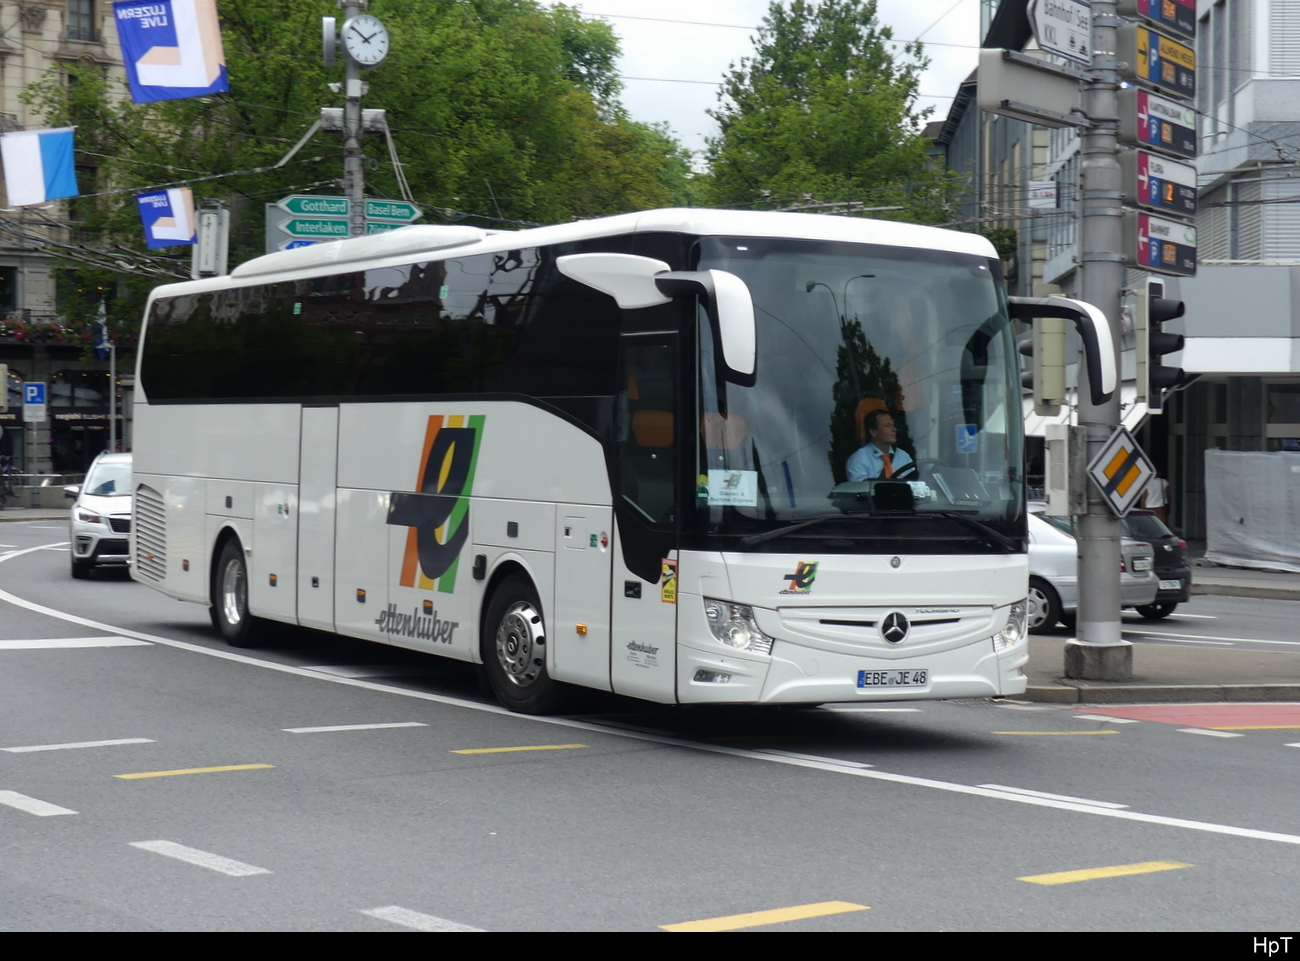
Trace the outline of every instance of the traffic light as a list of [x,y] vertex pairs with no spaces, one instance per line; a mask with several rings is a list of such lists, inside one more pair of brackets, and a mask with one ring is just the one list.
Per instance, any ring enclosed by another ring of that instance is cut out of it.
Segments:
[[1022,387],[1033,389],[1034,412],[1040,416],[1053,417],[1059,414],[1060,407],[1066,400],[1066,320],[1060,317],[1032,317],[1031,328],[1017,339],[1018,352],[1032,359],[1028,369],[1021,372]]
[[1184,302],[1164,299],[1164,282],[1149,279],[1145,292],[1138,297],[1136,315],[1136,373],[1137,401],[1146,403],[1150,413],[1161,413],[1163,408],[1163,392],[1184,383],[1186,376],[1182,368],[1167,366],[1160,361],[1163,356],[1184,349],[1184,335],[1164,332],[1162,328],[1165,322],[1185,315]]

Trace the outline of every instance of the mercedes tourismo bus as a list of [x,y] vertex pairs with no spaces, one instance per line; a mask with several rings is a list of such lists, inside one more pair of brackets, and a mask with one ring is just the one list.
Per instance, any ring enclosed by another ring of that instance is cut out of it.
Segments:
[[[507,233],[453,226],[420,226],[258,257],[222,277],[160,287],[150,297],[137,368],[132,576],[170,596],[210,606],[213,623],[233,646],[252,646],[271,622],[295,624],[478,663],[503,704],[526,713],[555,710],[570,684],[668,703],[795,704],[1010,695],[1025,690],[1027,565],[1021,391],[1011,315],[993,246],[977,235],[853,218],[690,209],[655,211]],[[869,440],[867,423],[875,410],[889,411],[911,463],[888,478],[849,478],[846,461]],[[1059,316],[1075,316],[1103,386],[1114,389],[1108,328],[1087,305],[1055,299]]]

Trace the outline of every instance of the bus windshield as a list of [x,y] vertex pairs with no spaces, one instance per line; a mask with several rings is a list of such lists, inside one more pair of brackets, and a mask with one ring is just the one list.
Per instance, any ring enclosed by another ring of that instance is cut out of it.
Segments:
[[721,374],[716,339],[706,320],[701,320],[698,344],[700,434],[696,499],[705,532],[749,536],[825,516],[832,528],[852,529],[854,516],[960,518],[967,527],[998,528],[1014,535],[1023,521],[1022,439],[1017,359],[1012,328],[994,262],[976,256],[919,249],[785,239],[709,238],[701,240],[699,268],[726,270],[743,278],[752,293],[757,325],[757,369],[752,385],[741,385]]

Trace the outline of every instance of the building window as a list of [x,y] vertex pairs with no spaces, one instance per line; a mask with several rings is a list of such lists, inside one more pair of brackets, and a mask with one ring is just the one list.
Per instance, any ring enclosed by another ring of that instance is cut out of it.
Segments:
[[18,268],[14,266],[0,266],[0,314],[12,314],[18,309]]
[[67,36],[69,40],[96,41],[94,0],[69,0],[67,18]]
[[1300,424],[1300,384],[1269,384],[1267,388],[1267,423],[1272,424]]

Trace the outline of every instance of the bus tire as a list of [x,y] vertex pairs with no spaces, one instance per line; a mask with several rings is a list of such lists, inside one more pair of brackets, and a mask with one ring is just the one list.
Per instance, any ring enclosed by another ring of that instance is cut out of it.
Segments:
[[261,620],[250,615],[248,609],[248,574],[242,546],[237,537],[230,537],[223,545],[213,571],[210,614],[214,625],[230,646],[237,648],[255,647],[262,641],[265,631]]
[[547,714],[559,711],[568,698],[565,686],[549,677],[545,666],[547,635],[541,606],[530,580],[522,574],[512,574],[500,583],[494,592],[487,607],[481,644],[481,655],[490,690],[497,700],[512,711],[529,714]]

